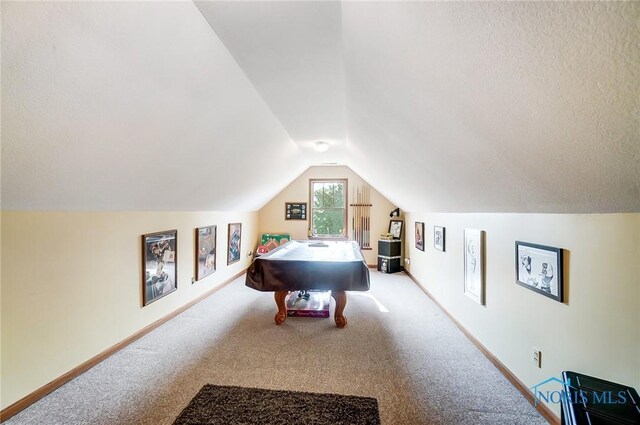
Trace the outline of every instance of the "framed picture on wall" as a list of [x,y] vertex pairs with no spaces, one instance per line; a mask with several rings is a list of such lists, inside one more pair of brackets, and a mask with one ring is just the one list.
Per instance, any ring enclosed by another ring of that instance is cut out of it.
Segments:
[[161,298],[177,289],[177,230],[166,231],[153,233],[142,235],[143,267],[143,307]]
[[445,228],[443,227],[438,226],[434,226],[434,248],[441,251],[445,252]]
[[216,248],[217,226],[213,225],[211,226],[196,228],[196,280],[200,280],[216,271]]
[[389,229],[388,233],[392,234],[393,238],[396,239],[401,239],[402,236],[403,220],[395,220],[391,219],[389,225]]
[[307,220],[307,202],[299,202],[295,203],[291,202],[285,202],[285,220]]
[[563,250],[558,248],[518,241],[515,242],[516,268],[516,282],[520,285],[532,290],[557,301],[563,302]]
[[424,245],[424,227],[425,227],[423,222],[415,222],[415,244],[416,248],[422,251],[426,250],[425,249]]
[[227,265],[232,264],[240,260],[241,252],[241,237],[242,223],[229,223],[228,226],[228,248]]
[[485,290],[484,267],[484,231],[475,229],[464,229],[464,293],[479,304],[484,305],[485,301],[484,296]]

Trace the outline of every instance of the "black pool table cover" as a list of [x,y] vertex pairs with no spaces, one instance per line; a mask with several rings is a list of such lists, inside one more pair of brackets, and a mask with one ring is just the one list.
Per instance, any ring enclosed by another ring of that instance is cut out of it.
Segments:
[[337,241],[293,240],[255,259],[248,269],[246,276],[246,286],[261,291],[327,290],[342,291],[366,291],[370,289],[370,280],[368,268],[358,244],[354,241]]

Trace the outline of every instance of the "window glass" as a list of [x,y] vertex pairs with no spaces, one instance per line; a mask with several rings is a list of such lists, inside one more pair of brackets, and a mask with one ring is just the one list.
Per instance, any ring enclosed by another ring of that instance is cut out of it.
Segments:
[[346,199],[347,195],[347,180],[310,180],[311,229],[311,233],[313,237],[346,237],[347,233],[346,227],[347,205]]

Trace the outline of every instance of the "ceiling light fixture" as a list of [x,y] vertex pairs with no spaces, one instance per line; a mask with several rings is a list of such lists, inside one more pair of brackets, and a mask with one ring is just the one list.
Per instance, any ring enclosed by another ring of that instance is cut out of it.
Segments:
[[316,151],[319,152],[324,152],[328,150],[329,148],[329,143],[325,141],[316,141],[313,146]]

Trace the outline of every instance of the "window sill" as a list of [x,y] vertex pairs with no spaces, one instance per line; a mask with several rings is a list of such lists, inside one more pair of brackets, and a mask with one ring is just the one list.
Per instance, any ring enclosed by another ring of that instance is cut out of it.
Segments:
[[309,236],[308,239],[311,240],[316,240],[335,241],[348,241],[349,239],[348,237],[344,237],[326,236]]

